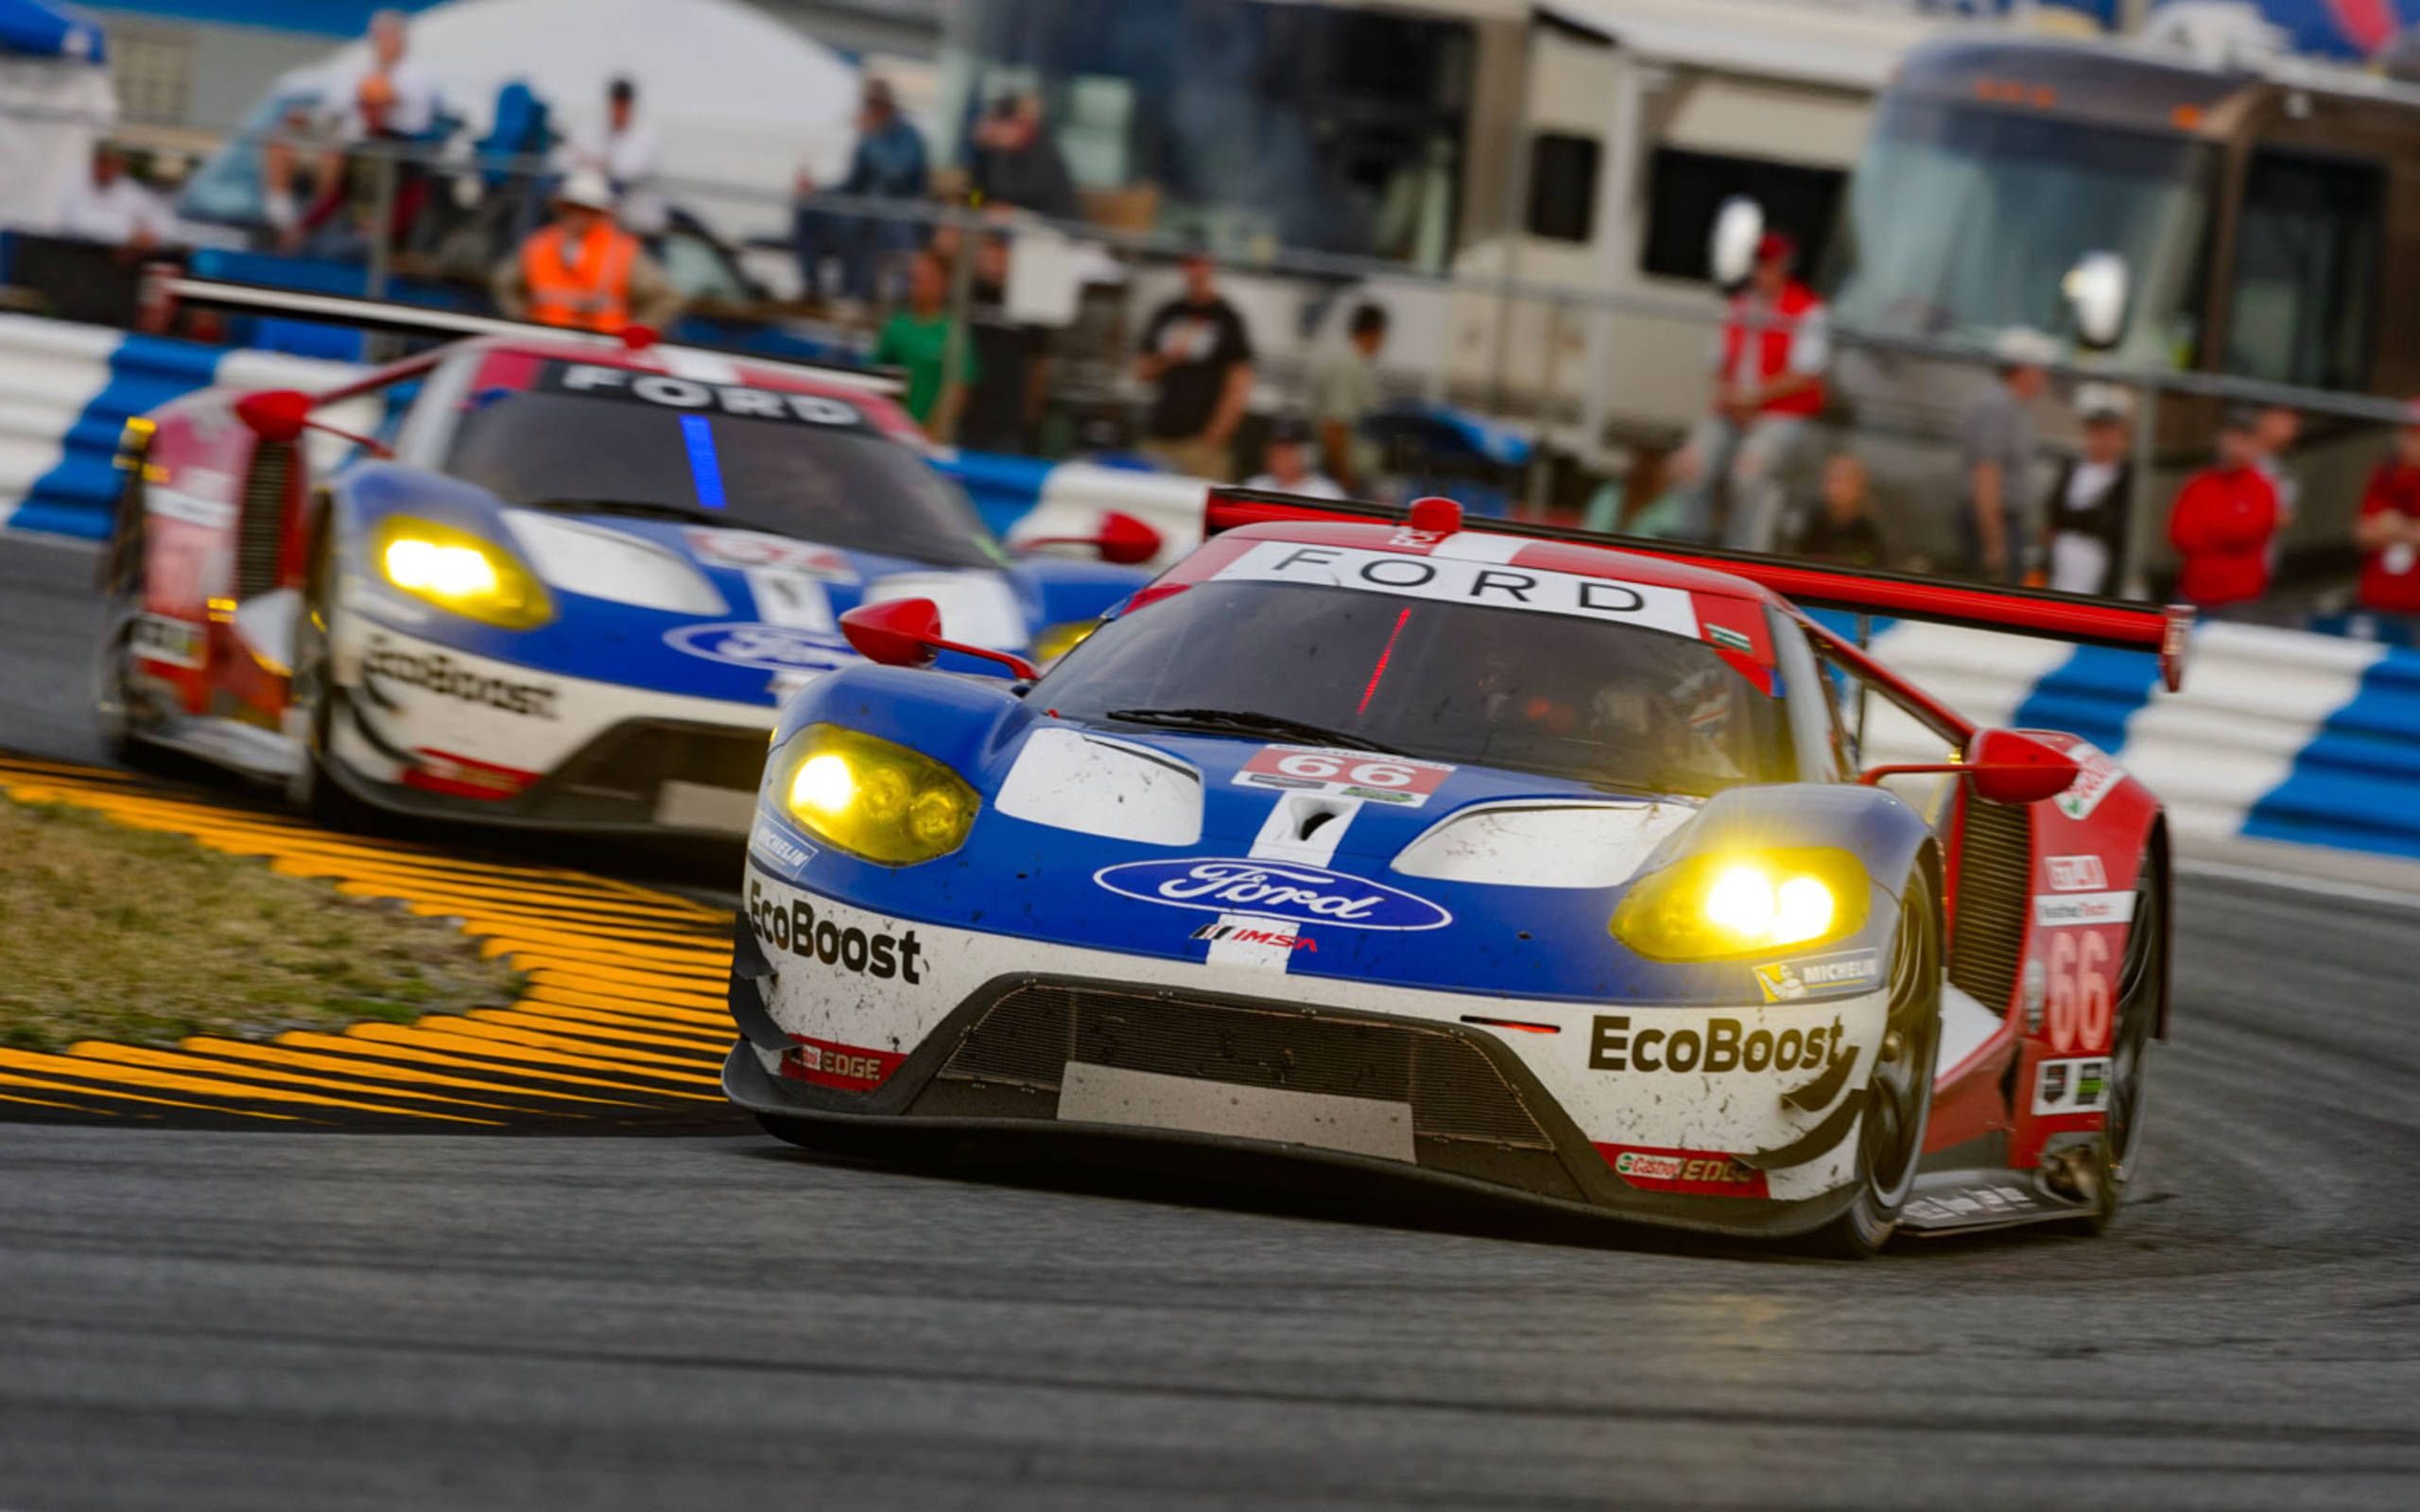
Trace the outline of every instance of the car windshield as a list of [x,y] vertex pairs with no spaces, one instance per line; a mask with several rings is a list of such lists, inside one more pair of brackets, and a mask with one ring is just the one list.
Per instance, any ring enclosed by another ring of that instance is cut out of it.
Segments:
[[999,550],[964,498],[911,449],[868,427],[688,410],[615,397],[532,391],[501,393],[475,404],[456,430],[444,471],[516,505],[579,510],[660,513],[756,530],[942,566],[997,566]]
[[[1297,585],[1209,581],[1150,603],[1078,646],[1030,696],[1063,718],[1111,729],[1189,728],[1312,745],[1311,731],[1333,731],[1336,744],[1570,779],[1616,790],[1704,794],[1747,782],[1790,781],[1795,773],[1784,708],[1703,644],[1655,629],[1554,614]],[[1254,731],[1245,720],[1223,731],[1211,713],[1259,715],[1270,728]]]
[[1850,325],[1937,335],[1990,333],[2017,324],[2053,332],[2065,326],[2062,280],[2085,253],[2107,250],[2123,256],[2137,284],[2135,331],[2152,349],[2170,357],[2197,333],[2173,328],[2189,309],[2208,224],[2215,149],[2184,137],[2119,129],[2043,116],[1899,99],[1886,107],[1857,171],[1837,250],[1837,312]]

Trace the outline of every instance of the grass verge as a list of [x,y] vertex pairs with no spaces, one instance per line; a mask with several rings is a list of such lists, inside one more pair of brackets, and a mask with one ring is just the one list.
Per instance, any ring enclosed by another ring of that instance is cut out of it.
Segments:
[[0,797],[0,1043],[25,1049],[54,1050],[80,1038],[163,1045],[204,1032],[255,1038],[292,1028],[337,1028],[367,1020],[406,1022],[425,1014],[504,1005],[515,997],[518,976],[504,961],[480,958],[475,943],[447,922],[410,915],[392,905],[346,899],[323,883],[279,876],[257,860],[218,854],[183,836],[130,829],[70,805],[23,804]]

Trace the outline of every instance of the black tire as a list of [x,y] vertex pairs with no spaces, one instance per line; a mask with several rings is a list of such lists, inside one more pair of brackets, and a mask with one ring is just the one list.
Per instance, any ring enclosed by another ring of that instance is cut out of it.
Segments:
[[141,735],[134,696],[129,685],[130,641],[135,610],[121,598],[112,598],[101,642],[95,652],[91,699],[96,730],[107,757],[115,765],[138,771],[158,764],[163,752]]
[[2093,1152],[2093,1207],[2068,1226],[2075,1231],[2098,1237],[2116,1218],[2126,1186],[2139,1171],[2146,1103],[2149,1054],[2158,1018],[2169,947],[2165,894],[2167,879],[2158,850],[2147,850],[2138,866],[2134,919],[2118,981],[2103,1133]]
[[1891,946],[1890,1005],[1883,1044],[1868,1084],[1865,1110],[1858,1125],[1857,1195],[1847,1211],[1809,1237],[1809,1247],[1818,1253],[1859,1260],[1876,1254],[1894,1233],[1900,1211],[1914,1188],[1930,1111],[1940,1040],[1943,956],[1941,921],[1930,880],[1921,866],[1910,874],[1901,901],[1900,923]]

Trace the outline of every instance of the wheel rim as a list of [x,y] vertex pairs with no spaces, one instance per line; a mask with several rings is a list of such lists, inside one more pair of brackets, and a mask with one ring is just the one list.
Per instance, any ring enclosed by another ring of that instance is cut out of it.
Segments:
[[1900,1037],[1900,1053],[1890,1060],[1878,1060],[1870,1083],[1861,1143],[1870,1186],[1885,1201],[1895,1201],[1913,1176],[1920,1151],[1938,1022],[1937,1005],[1926,986],[1938,973],[1931,932],[1921,925],[1930,907],[1927,894],[1910,899],[1894,939],[1892,961],[1890,1010],[1886,1032]]
[[2108,1109],[2104,1117],[2105,1138],[2116,1173],[2122,1179],[2133,1159],[2141,1127],[2149,1045],[2156,1008],[2163,947],[2158,877],[2151,856],[2144,856],[2135,890],[2134,924],[2120,972],[2118,1016],[2112,1047]]

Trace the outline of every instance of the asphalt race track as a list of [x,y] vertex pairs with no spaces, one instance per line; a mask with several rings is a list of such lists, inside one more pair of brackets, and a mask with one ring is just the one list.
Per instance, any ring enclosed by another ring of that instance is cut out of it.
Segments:
[[[310,1133],[0,1125],[0,1507],[382,1507],[1498,1505],[2405,1506],[2420,1495],[2420,910],[2258,884],[2189,877],[2181,885],[2177,1039],[2155,1062],[2147,1179],[2107,1240],[2038,1234],[1900,1246],[1869,1264],[1821,1263],[1305,1183],[1081,1164],[1043,1144],[899,1169],[807,1158],[730,1125],[616,1135]],[[88,558],[0,541],[0,747],[63,760],[95,756],[81,721]]]

